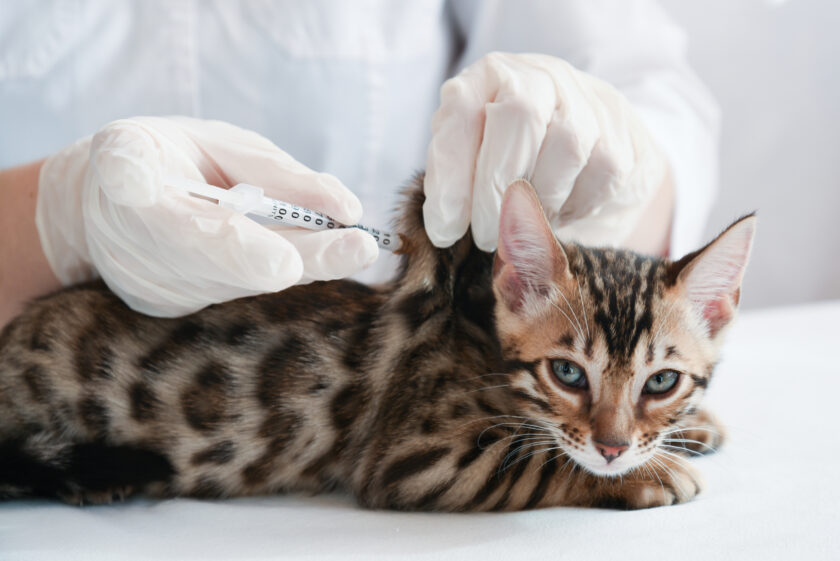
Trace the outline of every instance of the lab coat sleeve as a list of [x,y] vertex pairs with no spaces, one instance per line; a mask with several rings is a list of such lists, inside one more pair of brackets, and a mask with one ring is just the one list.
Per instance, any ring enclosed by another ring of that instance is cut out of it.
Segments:
[[676,196],[670,250],[672,256],[681,256],[700,245],[717,187],[719,110],[713,98],[687,64],[687,36],[653,0],[451,0],[449,7],[464,45],[456,70],[460,70],[492,51],[544,53],[565,59],[575,66],[612,84],[631,101],[670,162],[676,189]]

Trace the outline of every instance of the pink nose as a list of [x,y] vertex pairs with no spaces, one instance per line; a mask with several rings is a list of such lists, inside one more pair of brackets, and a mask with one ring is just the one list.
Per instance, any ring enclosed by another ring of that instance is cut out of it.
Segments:
[[628,443],[620,443],[612,442],[608,443],[599,441],[595,441],[595,447],[606,460],[608,464],[620,456],[623,452],[627,450],[629,446]]

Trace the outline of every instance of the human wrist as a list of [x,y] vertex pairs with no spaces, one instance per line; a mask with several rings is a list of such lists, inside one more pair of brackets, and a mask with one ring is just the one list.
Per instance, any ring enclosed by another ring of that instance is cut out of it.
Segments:
[[35,210],[37,198],[39,175],[43,164],[43,160],[0,171],[0,199],[3,203],[0,207],[0,328],[18,313],[27,301],[61,287],[44,254],[35,223]]

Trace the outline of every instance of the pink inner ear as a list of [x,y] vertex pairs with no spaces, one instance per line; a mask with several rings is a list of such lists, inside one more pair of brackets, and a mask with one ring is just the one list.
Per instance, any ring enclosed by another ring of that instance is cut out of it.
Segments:
[[512,266],[508,265],[503,265],[496,274],[495,279],[496,284],[509,308],[514,311],[520,310],[524,302],[526,291],[526,287]]
[[748,217],[738,221],[697,254],[680,276],[684,284],[688,297],[708,324],[710,334],[713,338],[733,317],[740,295],[740,286],[751,249],[755,226],[755,217]]
[[703,315],[709,327],[710,332],[713,336],[717,333],[727,324],[731,321],[734,314],[734,309],[729,297],[726,297],[705,302],[703,311]]
[[499,229],[499,245],[497,255],[497,263],[494,269],[497,287],[511,309],[518,309],[525,300],[528,294],[543,294],[547,292],[553,280],[559,247],[547,222],[533,188],[526,182],[517,180],[508,188],[503,201]]

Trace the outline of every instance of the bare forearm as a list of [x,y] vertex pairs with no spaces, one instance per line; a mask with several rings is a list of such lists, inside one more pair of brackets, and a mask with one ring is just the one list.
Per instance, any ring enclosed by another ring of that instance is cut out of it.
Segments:
[[35,223],[35,211],[37,198],[39,174],[43,160],[14,168],[0,171],[0,246],[0,329],[16,315],[27,301],[58,288],[60,284],[50,267],[44,255]]

